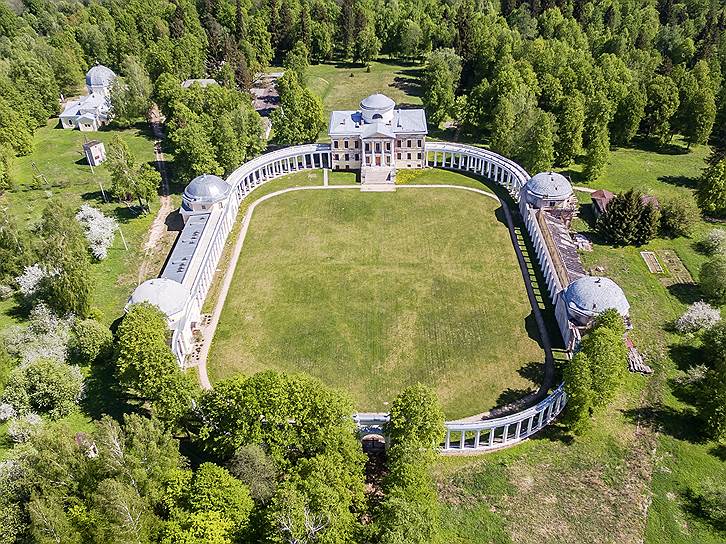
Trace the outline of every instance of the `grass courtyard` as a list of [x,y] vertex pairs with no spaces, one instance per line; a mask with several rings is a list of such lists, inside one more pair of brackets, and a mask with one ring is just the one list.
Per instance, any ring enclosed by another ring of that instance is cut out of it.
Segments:
[[395,193],[363,194],[357,190],[303,191],[284,194],[261,204],[255,212],[215,336],[208,364],[213,382],[238,373],[249,374],[266,368],[306,372],[350,393],[360,410],[381,410],[405,386],[419,381],[435,387],[450,418],[479,413],[537,388],[543,357],[521,275],[509,234],[497,211],[499,203],[487,197],[453,189],[400,189]]

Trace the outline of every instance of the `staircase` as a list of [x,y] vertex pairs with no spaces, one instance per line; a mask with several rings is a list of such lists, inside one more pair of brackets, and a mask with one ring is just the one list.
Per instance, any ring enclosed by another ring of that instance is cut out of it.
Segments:
[[368,192],[391,192],[396,190],[395,183],[395,169],[388,167],[363,167],[361,170],[361,191]]

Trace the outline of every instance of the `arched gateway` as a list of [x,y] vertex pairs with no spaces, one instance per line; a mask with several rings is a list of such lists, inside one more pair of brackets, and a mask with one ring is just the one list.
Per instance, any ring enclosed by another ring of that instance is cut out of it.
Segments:
[[[262,155],[243,164],[225,180],[211,175],[199,176],[190,183],[184,193],[181,211],[185,225],[160,277],[139,285],[128,303],[148,301],[159,306],[167,314],[172,332],[172,348],[183,368],[194,360],[194,331],[198,328],[202,308],[225,243],[242,201],[257,187],[280,176],[306,169],[340,167],[340,155],[336,160],[334,144],[309,144],[284,148]],[[628,304],[622,291],[611,279],[587,277],[568,231],[569,222],[577,211],[569,182],[560,175],[547,172],[531,177],[518,163],[485,149],[461,144],[425,141],[425,116],[420,161],[411,168],[435,167],[455,170],[484,177],[504,187],[518,205],[536,254],[566,347],[570,352],[578,345],[582,329],[589,326],[593,317],[613,306],[628,320]],[[542,429],[562,411],[567,400],[561,384],[534,406],[504,417],[486,419],[472,418],[446,422],[446,437],[441,449],[444,454],[490,451],[518,443]],[[361,112],[345,112],[349,117],[380,130],[400,117],[402,110],[395,110],[393,102],[383,95],[373,95],[361,101]],[[362,436],[383,436],[388,415],[384,413],[358,413],[353,415]],[[359,138],[363,146],[369,132],[361,131]],[[330,126],[339,122],[334,111]],[[394,154],[394,166],[398,164]]]

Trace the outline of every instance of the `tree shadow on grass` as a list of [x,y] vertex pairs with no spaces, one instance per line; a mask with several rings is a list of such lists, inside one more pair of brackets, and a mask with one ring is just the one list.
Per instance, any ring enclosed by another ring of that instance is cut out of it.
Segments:
[[650,406],[640,407],[621,411],[625,417],[634,424],[645,425],[674,438],[696,444],[706,442],[705,437],[701,434],[702,422],[695,409],[690,407],[679,410],[669,406],[659,404]]
[[588,181],[587,181],[583,172],[571,169],[567,169],[560,172],[560,173],[571,181],[571,183],[578,185],[583,185],[588,186]]
[[531,440],[536,440],[554,442],[559,442],[565,445],[570,445],[575,442],[575,438],[565,425],[559,421],[554,421],[540,431],[533,435],[532,434]]
[[702,299],[703,297],[697,285],[693,283],[675,283],[667,287],[668,292],[681,302],[689,305]]
[[539,361],[534,361],[527,363],[517,370],[517,372],[520,376],[537,385],[541,384],[544,378],[544,363]]
[[82,411],[94,419],[98,419],[105,414],[120,421],[123,415],[136,410],[136,407],[129,403],[121,387],[110,363],[92,365],[90,374],[85,378],[85,394],[81,404]]
[[684,176],[660,176],[657,180],[665,183],[679,187],[683,187],[695,190],[698,186],[698,179],[696,178]]
[[511,404],[516,403],[528,395],[534,392],[532,389],[516,388],[508,388],[501,392],[497,399],[496,404],[497,407],[504,407]]
[[534,340],[540,348],[544,349],[544,347],[537,322],[533,311],[524,319],[524,327],[530,339]]
[[709,453],[720,460],[726,463],[726,445],[722,444],[717,444],[709,449]]
[[684,155],[690,153],[690,150],[680,144],[672,143],[662,143],[653,138],[645,137],[635,137],[627,148],[663,155]]
[[726,533],[726,516],[720,512],[722,505],[709,505],[709,499],[705,497],[692,487],[687,489],[681,494],[684,504],[684,509],[692,516],[698,520],[710,526],[721,533]]
[[676,363],[677,369],[684,371],[696,364],[701,363],[703,358],[700,349],[692,345],[686,344],[672,344],[668,347],[670,358]]

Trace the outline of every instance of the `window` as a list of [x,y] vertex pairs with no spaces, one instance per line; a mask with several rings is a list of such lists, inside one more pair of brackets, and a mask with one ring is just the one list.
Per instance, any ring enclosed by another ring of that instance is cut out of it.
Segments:
[[366,152],[370,152],[370,144],[371,143],[367,142],[365,144],[365,150]]
[[349,145],[349,141],[348,140],[344,140],[344,148],[347,149],[348,149]]
[[335,161],[339,160],[339,154],[335,153],[333,157]]
[[418,155],[417,157],[419,160],[422,159],[422,153],[419,152],[417,155]]
[[386,151],[390,151],[391,147],[391,146],[390,142],[386,142],[385,145],[385,147]]
[[359,155],[357,152],[354,156],[354,158],[357,162],[359,159]]
[[396,147],[400,148],[402,145],[402,144],[401,140],[397,139],[396,142]]
[[407,141],[407,146],[409,149],[412,145],[412,142],[409,138]]
[[422,140],[420,139],[418,140],[417,141],[417,147],[422,147]]
[[407,153],[407,160],[410,160],[411,158],[411,153]]
[[401,158],[401,153],[399,153],[401,152],[397,153],[397,159],[400,160]]
[[372,119],[382,119],[382,115],[377,113],[372,116]]
[[381,149],[381,145],[380,142],[376,142],[375,145],[375,151],[376,153],[380,153]]
[[334,147],[336,150],[339,146],[339,142],[338,140],[334,140]]
[[354,148],[357,149],[359,148],[359,142],[360,141],[356,140],[354,142]]
[[349,154],[346,153],[345,156],[345,161],[349,161]]

